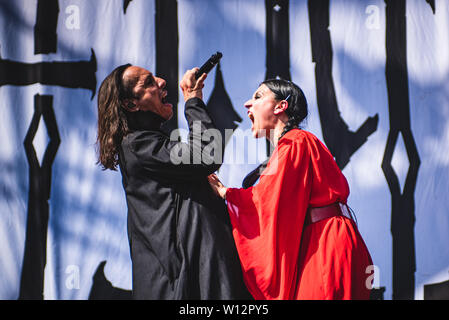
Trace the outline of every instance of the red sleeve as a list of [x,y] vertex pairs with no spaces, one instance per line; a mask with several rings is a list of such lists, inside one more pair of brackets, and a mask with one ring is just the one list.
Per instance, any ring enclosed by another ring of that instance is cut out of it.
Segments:
[[296,288],[296,272],[303,225],[309,201],[312,180],[311,171],[310,149],[303,136],[292,140],[285,137],[281,139],[257,185],[247,189],[241,189],[229,188],[226,194],[226,198],[233,228],[233,234],[241,261],[245,282],[249,290],[256,299],[292,299]]

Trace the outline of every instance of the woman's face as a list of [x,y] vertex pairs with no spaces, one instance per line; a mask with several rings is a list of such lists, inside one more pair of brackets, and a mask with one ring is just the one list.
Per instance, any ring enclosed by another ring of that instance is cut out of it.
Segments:
[[245,108],[247,108],[247,112],[248,116],[252,122],[252,126],[251,129],[252,133],[255,138],[266,137],[270,137],[270,130],[274,130],[277,121],[277,117],[275,113],[275,107],[280,102],[276,100],[274,93],[265,85],[263,84],[254,92],[253,97],[244,104]]

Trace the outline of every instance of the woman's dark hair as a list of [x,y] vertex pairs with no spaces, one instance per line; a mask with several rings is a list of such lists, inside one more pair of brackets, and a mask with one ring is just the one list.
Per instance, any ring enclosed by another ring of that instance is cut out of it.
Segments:
[[262,82],[261,85],[263,84],[269,88],[274,94],[276,100],[286,100],[288,103],[288,107],[285,111],[286,115],[288,116],[288,120],[282,133],[280,137],[281,137],[291,130],[291,129],[298,128],[300,123],[306,118],[308,114],[308,110],[307,101],[303,92],[297,85],[290,81],[282,79],[269,79]]
[[132,65],[126,64],[116,68],[105,78],[100,87],[98,93],[98,131],[96,145],[97,143],[98,163],[102,165],[103,170],[109,169],[116,170],[118,163],[118,149],[124,136],[129,132],[125,110],[122,106],[124,99],[128,99],[133,97],[133,88],[135,84],[132,80],[123,81],[123,74],[126,69]]

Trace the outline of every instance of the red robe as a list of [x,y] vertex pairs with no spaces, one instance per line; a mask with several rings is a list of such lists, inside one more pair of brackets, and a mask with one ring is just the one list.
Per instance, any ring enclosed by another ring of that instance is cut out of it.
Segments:
[[337,202],[345,204],[349,193],[348,183],[328,149],[312,134],[306,131],[295,129],[290,131],[281,138],[257,184],[247,189],[228,188],[226,195],[227,204],[233,227],[233,233],[243,270],[245,283],[255,299],[369,299],[367,266],[372,265],[372,260],[353,220],[343,216],[328,218],[304,227],[306,212],[309,207],[322,207]]

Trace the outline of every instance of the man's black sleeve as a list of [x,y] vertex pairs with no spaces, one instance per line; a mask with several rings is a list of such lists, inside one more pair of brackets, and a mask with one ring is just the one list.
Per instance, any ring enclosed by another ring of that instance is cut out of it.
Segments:
[[149,174],[177,180],[189,180],[203,178],[218,170],[223,161],[224,145],[224,139],[214,124],[206,109],[204,102],[198,98],[192,98],[187,101],[185,107],[185,114],[189,128],[188,143],[181,142],[176,139],[177,134],[173,134],[171,139],[167,138],[164,134],[156,135],[152,132],[140,132],[137,136],[133,136],[130,146],[131,150],[135,155],[140,163]]

